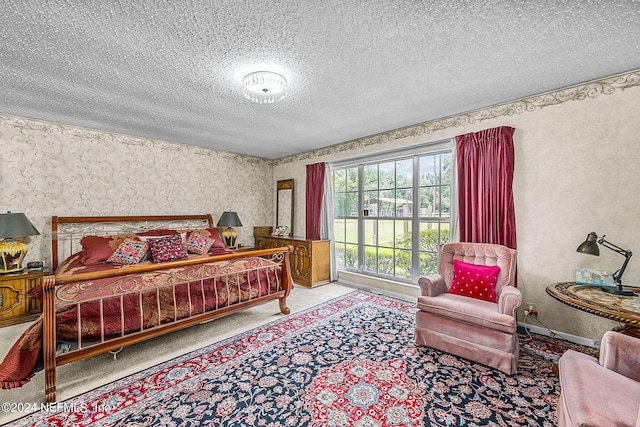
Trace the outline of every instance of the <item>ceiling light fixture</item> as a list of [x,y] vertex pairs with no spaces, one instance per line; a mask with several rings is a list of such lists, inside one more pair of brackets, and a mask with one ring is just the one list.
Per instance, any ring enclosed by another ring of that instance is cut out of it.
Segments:
[[283,99],[287,96],[287,82],[285,78],[279,74],[266,71],[261,71],[248,74],[243,79],[243,93],[246,98],[254,102],[264,104],[269,104],[277,102]]

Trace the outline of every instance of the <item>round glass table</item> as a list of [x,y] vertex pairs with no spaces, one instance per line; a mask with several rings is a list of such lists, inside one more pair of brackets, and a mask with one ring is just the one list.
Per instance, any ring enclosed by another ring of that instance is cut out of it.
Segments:
[[613,329],[619,332],[640,338],[640,288],[626,288],[634,291],[637,296],[623,296],[612,294],[605,292],[598,286],[576,284],[575,282],[562,282],[549,285],[546,289],[547,293],[552,297],[563,303],[583,311],[616,321],[621,322],[621,326]]

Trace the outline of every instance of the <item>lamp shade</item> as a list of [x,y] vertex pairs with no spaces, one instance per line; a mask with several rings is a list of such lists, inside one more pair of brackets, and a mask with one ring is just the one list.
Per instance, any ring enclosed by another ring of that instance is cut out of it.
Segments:
[[581,243],[577,249],[577,252],[594,255],[599,256],[600,253],[597,241],[597,234],[594,232],[590,232],[587,236],[586,240],[582,243]]
[[22,262],[28,250],[27,244],[14,240],[18,238],[40,234],[29,220],[24,213],[14,213],[8,212],[0,215],[0,273],[12,273],[22,271]]
[[236,212],[230,211],[225,211],[221,216],[216,226],[237,227],[241,227],[242,224]]
[[40,234],[38,230],[33,225],[24,213],[14,213],[8,212],[4,214],[0,214],[0,238],[10,238],[31,236]]

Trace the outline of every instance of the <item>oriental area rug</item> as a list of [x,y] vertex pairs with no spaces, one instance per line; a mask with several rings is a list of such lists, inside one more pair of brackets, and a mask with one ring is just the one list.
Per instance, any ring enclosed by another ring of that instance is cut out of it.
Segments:
[[541,336],[523,337],[517,375],[510,376],[488,367],[428,348],[418,348],[413,345],[415,304],[363,291],[355,291],[346,295],[148,369],[58,404],[55,409],[34,413],[15,422],[17,426],[196,426],[200,425],[286,427],[321,426],[370,427],[400,426],[556,426],[555,409],[559,394],[559,384],[551,369],[569,343]]

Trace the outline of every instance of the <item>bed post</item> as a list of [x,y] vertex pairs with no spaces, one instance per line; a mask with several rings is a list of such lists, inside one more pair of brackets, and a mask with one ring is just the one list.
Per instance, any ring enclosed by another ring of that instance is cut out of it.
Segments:
[[56,402],[56,327],[55,304],[54,291],[55,293],[55,275],[44,276],[42,281],[43,289],[43,353],[45,377],[45,403]]
[[59,251],[58,244],[58,216],[52,216],[52,255],[52,259],[51,272],[55,271],[58,266],[58,249]]
[[290,310],[286,304],[286,299],[294,285],[293,280],[291,274],[290,259],[290,255],[293,251],[293,246],[289,245],[288,247],[288,251],[284,253],[284,258],[282,264],[282,287],[285,292],[283,296],[279,300],[280,309],[281,313],[286,315],[290,314]]

